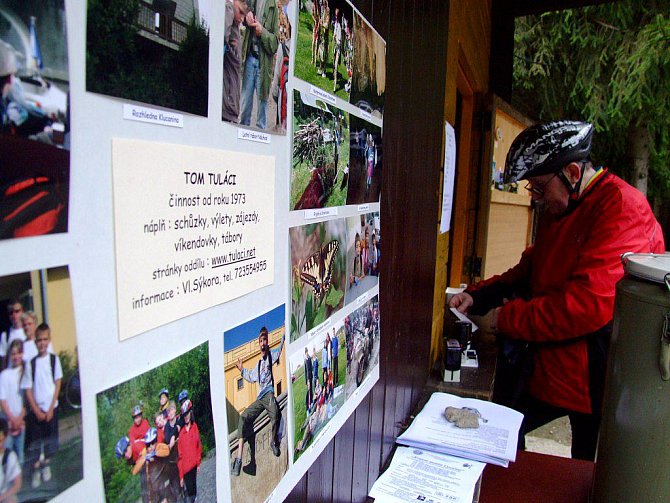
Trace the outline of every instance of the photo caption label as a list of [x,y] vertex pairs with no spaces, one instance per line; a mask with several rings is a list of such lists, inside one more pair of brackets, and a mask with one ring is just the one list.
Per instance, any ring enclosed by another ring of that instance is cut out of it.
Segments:
[[183,114],[174,113],[156,109],[128,104],[124,104],[123,109],[123,118],[126,120],[130,120],[155,124],[172,127],[183,128]]
[[331,216],[338,216],[338,207],[331,207],[333,208],[313,209],[305,210],[304,216],[305,220],[311,220]]
[[314,96],[323,100],[329,103],[329,104],[336,105],[336,97],[321,89],[311,84],[310,89],[310,93]]
[[246,129],[238,128],[238,139],[260,143],[269,144],[271,143],[271,135],[267,133]]

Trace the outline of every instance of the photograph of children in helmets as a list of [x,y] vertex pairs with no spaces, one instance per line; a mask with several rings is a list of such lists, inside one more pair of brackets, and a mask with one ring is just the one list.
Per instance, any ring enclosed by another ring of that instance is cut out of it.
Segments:
[[352,67],[354,45],[353,14],[352,6],[345,0],[307,0],[300,2],[296,54],[295,75],[302,80],[320,88],[348,102],[351,91]]
[[232,123],[277,134],[285,134],[287,125],[289,65],[291,40],[293,30],[290,19],[295,9],[295,0],[225,0],[225,23],[224,36],[222,120]]
[[347,218],[347,245],[345,305],[347,305],[378,284],[379,278],[380,254],[381,234],[379,212],[369,213]]
[[383,118],[386,74],[386,44],[382,37],[374,30],[362,16],[354,12],[354,32],[353,73],[350,102],[357,107],[377,118]]
[[350,151],[350,164],[348,172],[348,188],[346,204],[351,205],[374,202],[378,202],[380,197],[383,161],[382,136],[382,129],[351,114]]
[[293,401],[294,447],[294,460],[298,459],[316,439],[323,428],[338,412],[345,400],[344,386],[346,371],[346,361],[344,357],[345,343],[344,324],[340,321],[321,332],[308,342],[304,347],[300,346],[290,358],[291,381]]
[[70,155],[69,80],[64,0],[0,0],[0,157],[3,161],[0,176],[0,239],[6,239],[66,232],[68,227]]
[[264,501],[275,488],[287,470],[289,460],[286,436],[286,414],[288,398],[285,346],[285,305],[281,305],[224,333],[224,359],[227,418],[231,481],[232,501]]
[[79,378],[76,331],[69,268],[63,266],[14,274],[0,277],[0,307],[5,313],[0,321],[0,416],[6,420],[7,428],[0,440],[0,457],[8,460],[3,466],[12,470],[4,471],[5,479],[0,478],[0,501],[41,501],[55,497],[83,478],[80,382]]
[[380,325],[380,316],[378,296],[375,296],[344,319],[344,325],[346,337],[346,375],[345,394],[348,398],[361,384],[369,374],[371,369],[377,366],[379,362]]
[[208,343],[204,343],[176,358],[102,392],[97,395],[98,428],[104,487],[107,502],[141,501],[145,503],[216,501],[215,442],[210,391]]
[[345,205],[347,197],[347,185],[349,166],[349,114],[306,93],[294,91],[293,152],[291,175],[291,194],[290,209],[297,210]]
[[291,255],[291,294],[290,339],[292,343],[325,321],[344,306],[346,259],[345,245],[346,235],[346,221],[342,218],[324,222],[289,228]]

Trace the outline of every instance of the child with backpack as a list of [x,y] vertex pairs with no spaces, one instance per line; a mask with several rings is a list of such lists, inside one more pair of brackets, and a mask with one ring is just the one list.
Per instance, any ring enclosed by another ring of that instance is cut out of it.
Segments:
[[[42,481],[47,482],[51,479],[51,470],[50,465],[51,457],[57,453],[59,445],[58,434],[58,397],[63,375],[60,361],[57,355],[48,353],[48,348],[51,338],[50,327],[45,323],[41,323],[36,330],[36,344],[39,354],[31,360],[27,372],[24,372],[21,387],[25,390],[26,400],[30,408],[29,425],[31,442],[28,446],[28,460],[33,466],[32,487],[37,488]],[[40,461],[42,451],[44,455],[44,460]]]

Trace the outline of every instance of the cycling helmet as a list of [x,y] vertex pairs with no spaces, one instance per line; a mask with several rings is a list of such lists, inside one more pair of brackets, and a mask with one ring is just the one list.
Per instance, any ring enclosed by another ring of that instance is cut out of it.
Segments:
[[167,388],[162,388],[159,393],[159,397],[164,394],[169,398],[169,392]]
[[135,417],[139,415],[142,415],[143,411],[143,409],[142,405],[135,405],[132,410],[132,417]]
[[186,399],[188,398],[188,393],[185,389],[181,391],[178,396],[178,401],[181,402]]
[[144,440],[145,444],[150,444],[157,440],[157,430],[154,428],[149,428],[146,433],[144,437]]
[[130,444],[130,439],[126,436],[124,436],[117,442],[115,448],[115,452],[117,459],[121,459],[125,456],[125,452]]
[[587,160],[590,154],[593,132],[593,127],[590,123],[563,120],[537,124],[532,126],[521,132],[513,142],[507,155],[505,166],[505,183],[511,183],[531,177],[554,173],[570,163]]
[[183,415],[189,412],[192,408],[192,402],[188,399],[187,399],[182,403],[181,407],[181,411],[182,415]]

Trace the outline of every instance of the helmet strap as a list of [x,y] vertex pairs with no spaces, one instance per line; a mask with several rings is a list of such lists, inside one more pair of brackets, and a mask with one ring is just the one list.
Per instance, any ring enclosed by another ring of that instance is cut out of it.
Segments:
[[562,169],[557,173],[558,178],[561,180],[567,189],[571,200],[578,198],[581,186],[584,176],[586,165],[586,161],[582,161],[580,171],[580,175],[578,181],[573,185],[570,181],[565,174]]
[[567,189],[569,194],[569,199],[567,208],[565,214],[572,212],[578,204],[578,199],[581,186],[583,180],[587,162],[582,160],[580,171],[580,175],[574,187],[562,170],[558,172],[558,178],[563,182]]

